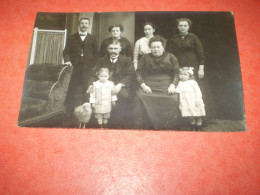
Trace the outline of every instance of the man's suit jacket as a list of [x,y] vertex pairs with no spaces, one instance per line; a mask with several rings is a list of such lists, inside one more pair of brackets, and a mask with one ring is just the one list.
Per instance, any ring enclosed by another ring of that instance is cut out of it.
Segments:
[[98,79],[96,75],[96,72],[101,68],[108,68],[110,71],[110,73],[113,73],[113,69],[115,72],[115,74],[110,77],[110,79],[115,85],[119,83],[121,83],[125,85],[125,87],[129,87],[133,84],[133,80],[135,73],[133,63],[131,59],[131,58],[121,55],[120,54],[116,63],[112,63],[109,55],[107,55],[104,57],[99,59],[96,66],[94,67],[91,75],[89,80],[89,84],[91,84]]
[[[64,61],[66,62],[70,61],[71,62],[73,66],[73,70],[74,74],[72,76],[72,80],[74,78],[73,77],[77,77],[78,75],[83,74],[82,76],[83,76],[84,83],[87,82],[88,77],[91,72],[92,69],[95,64],[98,54],[98,49],[97,44],[95,39],[92,35],[88,33],[84,41],[82,41],[79,35],[79,33],[74,33],[76,34],[71,35],[67,40],[66,46],[63,53]],[[83,57],[81,56],[83,53]]]

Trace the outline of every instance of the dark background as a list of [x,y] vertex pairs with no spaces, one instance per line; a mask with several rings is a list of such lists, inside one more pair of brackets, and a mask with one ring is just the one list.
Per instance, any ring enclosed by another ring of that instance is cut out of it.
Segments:
[[244,119],[244,107],[240,66],[234,21],[232,12],[136,12],[136,32],[135,36],[136,40],[144,36],[143,25],[146,21],[153,22],[156,26],[156,30],[155,35],[160,35],[168,40],[177,33],[178,33],[176,19],[186,17],[192,21],[192,26],[189,31],[197,35],[200,39],[204,48],[205,58],[206,56],[205,73],[207,75],[217,114],[217,118],[222,119]]
[[34,27],[38,27],[39,29],[52,30],[64,30],[66,25],[66,13],[50,13],[38,12],[36,16],[35,23]]

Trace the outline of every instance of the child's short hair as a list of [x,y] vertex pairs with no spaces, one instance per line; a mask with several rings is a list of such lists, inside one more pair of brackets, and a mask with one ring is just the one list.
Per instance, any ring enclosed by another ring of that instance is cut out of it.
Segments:
[[194,75],[193,77],[194,74],[193,69],[195,68],[191,67],[183,67],[181,68],[180,69],[180,74],[183,73],[188,73],[189,74],[189,78],[190,80],[194,79]]
[[108,68],[100,68],[96,73],[96,74],[98,77],[101,73],[106,72],[110,75],[110,72]]

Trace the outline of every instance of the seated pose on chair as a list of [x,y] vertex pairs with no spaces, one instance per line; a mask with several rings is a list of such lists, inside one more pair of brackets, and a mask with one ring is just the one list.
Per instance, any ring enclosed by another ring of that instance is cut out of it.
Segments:
[[[131,93],[131,89],[134,73],[134,67],[131,58],[124,56],[120,55],[121,49],[121,43],[116,40],[111,40],[108,45],[107,49],[109,54],[99,60],[97,64],[94,68],[90,77],[89,82],[90,84],[97,80],[96,72],[102,68],[108,68],[110,72],[110,79],[115,85],[113,91],[115,95],[117,95],[118,100],[116,105],[114,109],[112,110],[110,122],[110,127],[115,128],[125,128],[126,122],[127,124],[132,113],[129,109]],[[90,85],[87,91],[89,93],[93,92],[93,85]]]
[[178,76],[179,70],[179,66],[177,58],[172,54],[165,52],[164,48],[165,46],[165,39],[157,35],[150,39],[149,44],[150,49],[151,47],[151,53],[143,55],[138,64],[136,72],[136,78],[139,85],[137,90],[135,99],[134,104],[134,127],[140,129],[144,128],[147,129],[171,129],[176,128],[179,116],[178,103],[177,99],[179,95],[174,94],[175,90],[175,86],[177,86],[179,78]]

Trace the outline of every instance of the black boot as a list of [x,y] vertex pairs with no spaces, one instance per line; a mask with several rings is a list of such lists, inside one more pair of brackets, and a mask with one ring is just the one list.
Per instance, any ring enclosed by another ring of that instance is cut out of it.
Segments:
[[102,124],[98,124],[98,128],[103,129],[103,125]]
[[108,129],[108,123],[104,123],[103,126],[104,129]]

